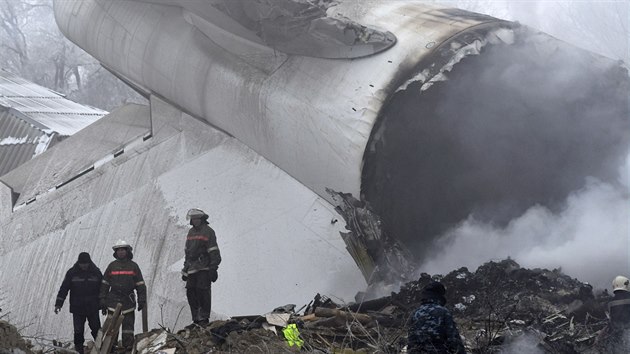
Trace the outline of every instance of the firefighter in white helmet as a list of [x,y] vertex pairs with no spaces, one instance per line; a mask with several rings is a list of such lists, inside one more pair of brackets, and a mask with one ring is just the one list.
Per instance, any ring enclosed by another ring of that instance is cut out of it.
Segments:
[[186,289],[187,297],[191,312],[193,323],[202,326],[208,324],[211,310],[211,284],[217,280],[218,276],[218,267],[221,261],[221,257],[214,230],[208,226],[208,215],[200,209],[190,209],[186,216],[192,226],[187,234],[185,246],[185,258],[184,267],[182,270],[182,280],[186,281]]
[[[113,257],[117,259],[110,263],[104,273],[100,291],[101,306],[104,315],[107,311],[113,313],[118,302],[122,304],[122,313],[124,317],[122,324],[122,342],[123,346],[126,351],[131,351],[134,340],[134,325],[135,319],[134,312],[137,303],[138,312],[146,306],[146,300],[147,296],[145,283],[143,279],[142,273],[137,263],[132,261],[133,255],[131,245],[122,240],[118,240],[112,248],[114,251]],[[134,293],[134,289],[137,294],[137,301]]]
[[614,294],[613,298],[608,304],[609,321],[608,326],[601,331],[596,340],[596,343],[599,348],[600,352],[611,353],[627,353],[630,346],[628,331],[630,328],[630,281],[627,277],[619,275],[614,278],[612,282],[612,286]]
[[625,329],[630,328],[630,280],[626,277],[620,275],[615,277],[612,283],[614,296],[612,300],[608,304],[608,308],[610,316],[611,326],[614,328],[620,328]]

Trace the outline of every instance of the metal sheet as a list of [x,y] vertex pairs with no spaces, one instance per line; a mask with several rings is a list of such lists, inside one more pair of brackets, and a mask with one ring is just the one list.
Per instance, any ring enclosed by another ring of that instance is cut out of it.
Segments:
[[60,94],[26,80],[4,70],[0,70],[0,106],[13,108],[29,118],[31,123],[42,129],[48,129],[66,136],[71,135],[105,115],[107,112],[96,108],[80,104],[66,99]]

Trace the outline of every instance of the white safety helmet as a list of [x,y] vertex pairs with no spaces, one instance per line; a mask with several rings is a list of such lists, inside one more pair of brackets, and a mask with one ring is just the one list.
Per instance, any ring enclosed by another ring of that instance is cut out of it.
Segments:
[[186,219],[189,220],[195,218],[207,218],[208,216],[205,212],[200,209],[194,208],[192,209],[191,209],[187,212]]
[[613,291],[621,290],[624,291],[630,291],[630,279],[620,275],[615,277],[612,283],[613,289]]
[[132,249],[131,245],[130,245],[125,241],[121,239],[119,239],[112,248],[114,251],[119,248],[127,248],[130,250]]

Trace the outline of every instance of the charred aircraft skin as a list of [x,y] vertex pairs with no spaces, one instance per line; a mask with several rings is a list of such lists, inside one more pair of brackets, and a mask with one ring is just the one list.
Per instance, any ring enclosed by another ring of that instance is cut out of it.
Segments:
[[374,10],[363,22],[393,32],[397,39],[396,45],[380,53],[354,60],[334,60],[286,54],[225,31],[218,27],[209,30],[210,22],[198,23],[186,9],[176,6],[177,1],[146,2],[138,1],[117,2],[91,0],[79,2],[56,1],[54,5],[57,22],[65,35],[100,61],[106,67],[150,94],[157,94],[236,137],[325,198],[330,199],[325,187],[359,196],[363,155],[373,127],[383,104],[395,90],[431,51],[431,46],[441,43],[452,37],[466,33],[470,28],[484,24],[497,27],[510,25],[497,19],[458,13],[454,16],[438,8],[387,2]]
[[[468,147],[452,152],[463,132],[451,135],[419,131],[428,117],[438,117],[441,109],[422,99],[431,91],[444,86],[451,71],[460,75],[458,63],[478,62],[473,70],[483,71],[485,51],[502,64],[521,60],[523,55],[516,50],[515,56],[501,56],[502,48],[524,43],[539,49],[533,62],[545,62],[547,53],[537,44],[564,49],[598,64],[589,66],[595,77],[610,79],[612,62],[575,49],[548,36],[537,34],[538,42],[529,39],[533,35],[517,24],[470,12],[402,1],[384,1],[364,9],[359,16],[343,4],[310,17],[297,27],[299,35],[273,35],[273,21],[252,10],[269,2],[240,0],[240,17],[213,2],[162,0],[130,1],[54,1],[55,18],[62,32],[121,78],[147,95],[156,95],[232,135],[333,204],[328,189],[362,198],[380,215],[389,234],[405,242],[418,255],[424,255],[427,243],[469,214],[487,215],[500,210],[512,217],[535,203],[555,205],[581,184],[587,175],[609,181],[629,143],[626,135],[616,132],[627,126],[627,99],[615,93],[610,100],[616,111],[605,118],[605,132],[614,132],[615,144],[596,143],[600,154],[572,155],[570,159],[608,162],[579,165],[575,179],[565,183],[564,174],[543,174],[533,179],[543,187],[530,195],[527,180],[511,186],[507,181],[523,169],[540,168],[510,148],[493,162],[497,179],[467,180],[466,175],[477,175],[474,167],[485,153],[467,156]],[[317,39],[324,32],[331,42],[346,23],[355,35],[346,42],[323,43]],[[290,19],[296,0],[274,0],[275,4],[284,11],[279,21]],[[629,87],[625,78],[611,85],[611,92],[622,92]],[[307,31],[313,19],[327,23],[314,34]],[[561,183],[560,193],[549,198],[545,194]],[[577,98],[557,107],[585,104]],[[338,20],[322,14],[334,13],[350,18]],[[551,138],[569,143],[574,137],[564,140],[560,132]],[[502,132],[489,129],[485,141]],[[455,126],[466,125],[463,120],[446,121]],[[305,41],[313,44],[318,50],[298,45]],[[447,161],[467,167],[453,170]],[[492,192],[495,184],[506,183],[497,193]],[[516,140],[520,138],[516,127],[509,130]],[[429,127],[443,131],[449,129],[432,123]],[[445,105],[459,105],[455,96]],[[535,69],[541,73],[554,68],[544,67]],[[491,98],[480,106],[495,105]],[[500,170],[510,170],[509,175],[501,175]],[[468,195],[466,187],[478,191]],[[516,106],[531,104],[513,101]],[[469,95],[459,92],[459,99]],[[524,69],[521,78],[529,77]]]

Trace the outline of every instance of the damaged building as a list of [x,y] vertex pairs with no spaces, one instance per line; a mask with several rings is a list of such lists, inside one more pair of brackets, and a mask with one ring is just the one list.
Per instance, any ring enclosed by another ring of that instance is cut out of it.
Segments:
[[47,150],[60,141],[82,129],[107,114],[107,112],[96,108],[78,104],[65,98],[59,94],[41,86],[37,85],[7,71],[0,69],[0,176],[5,174]]

